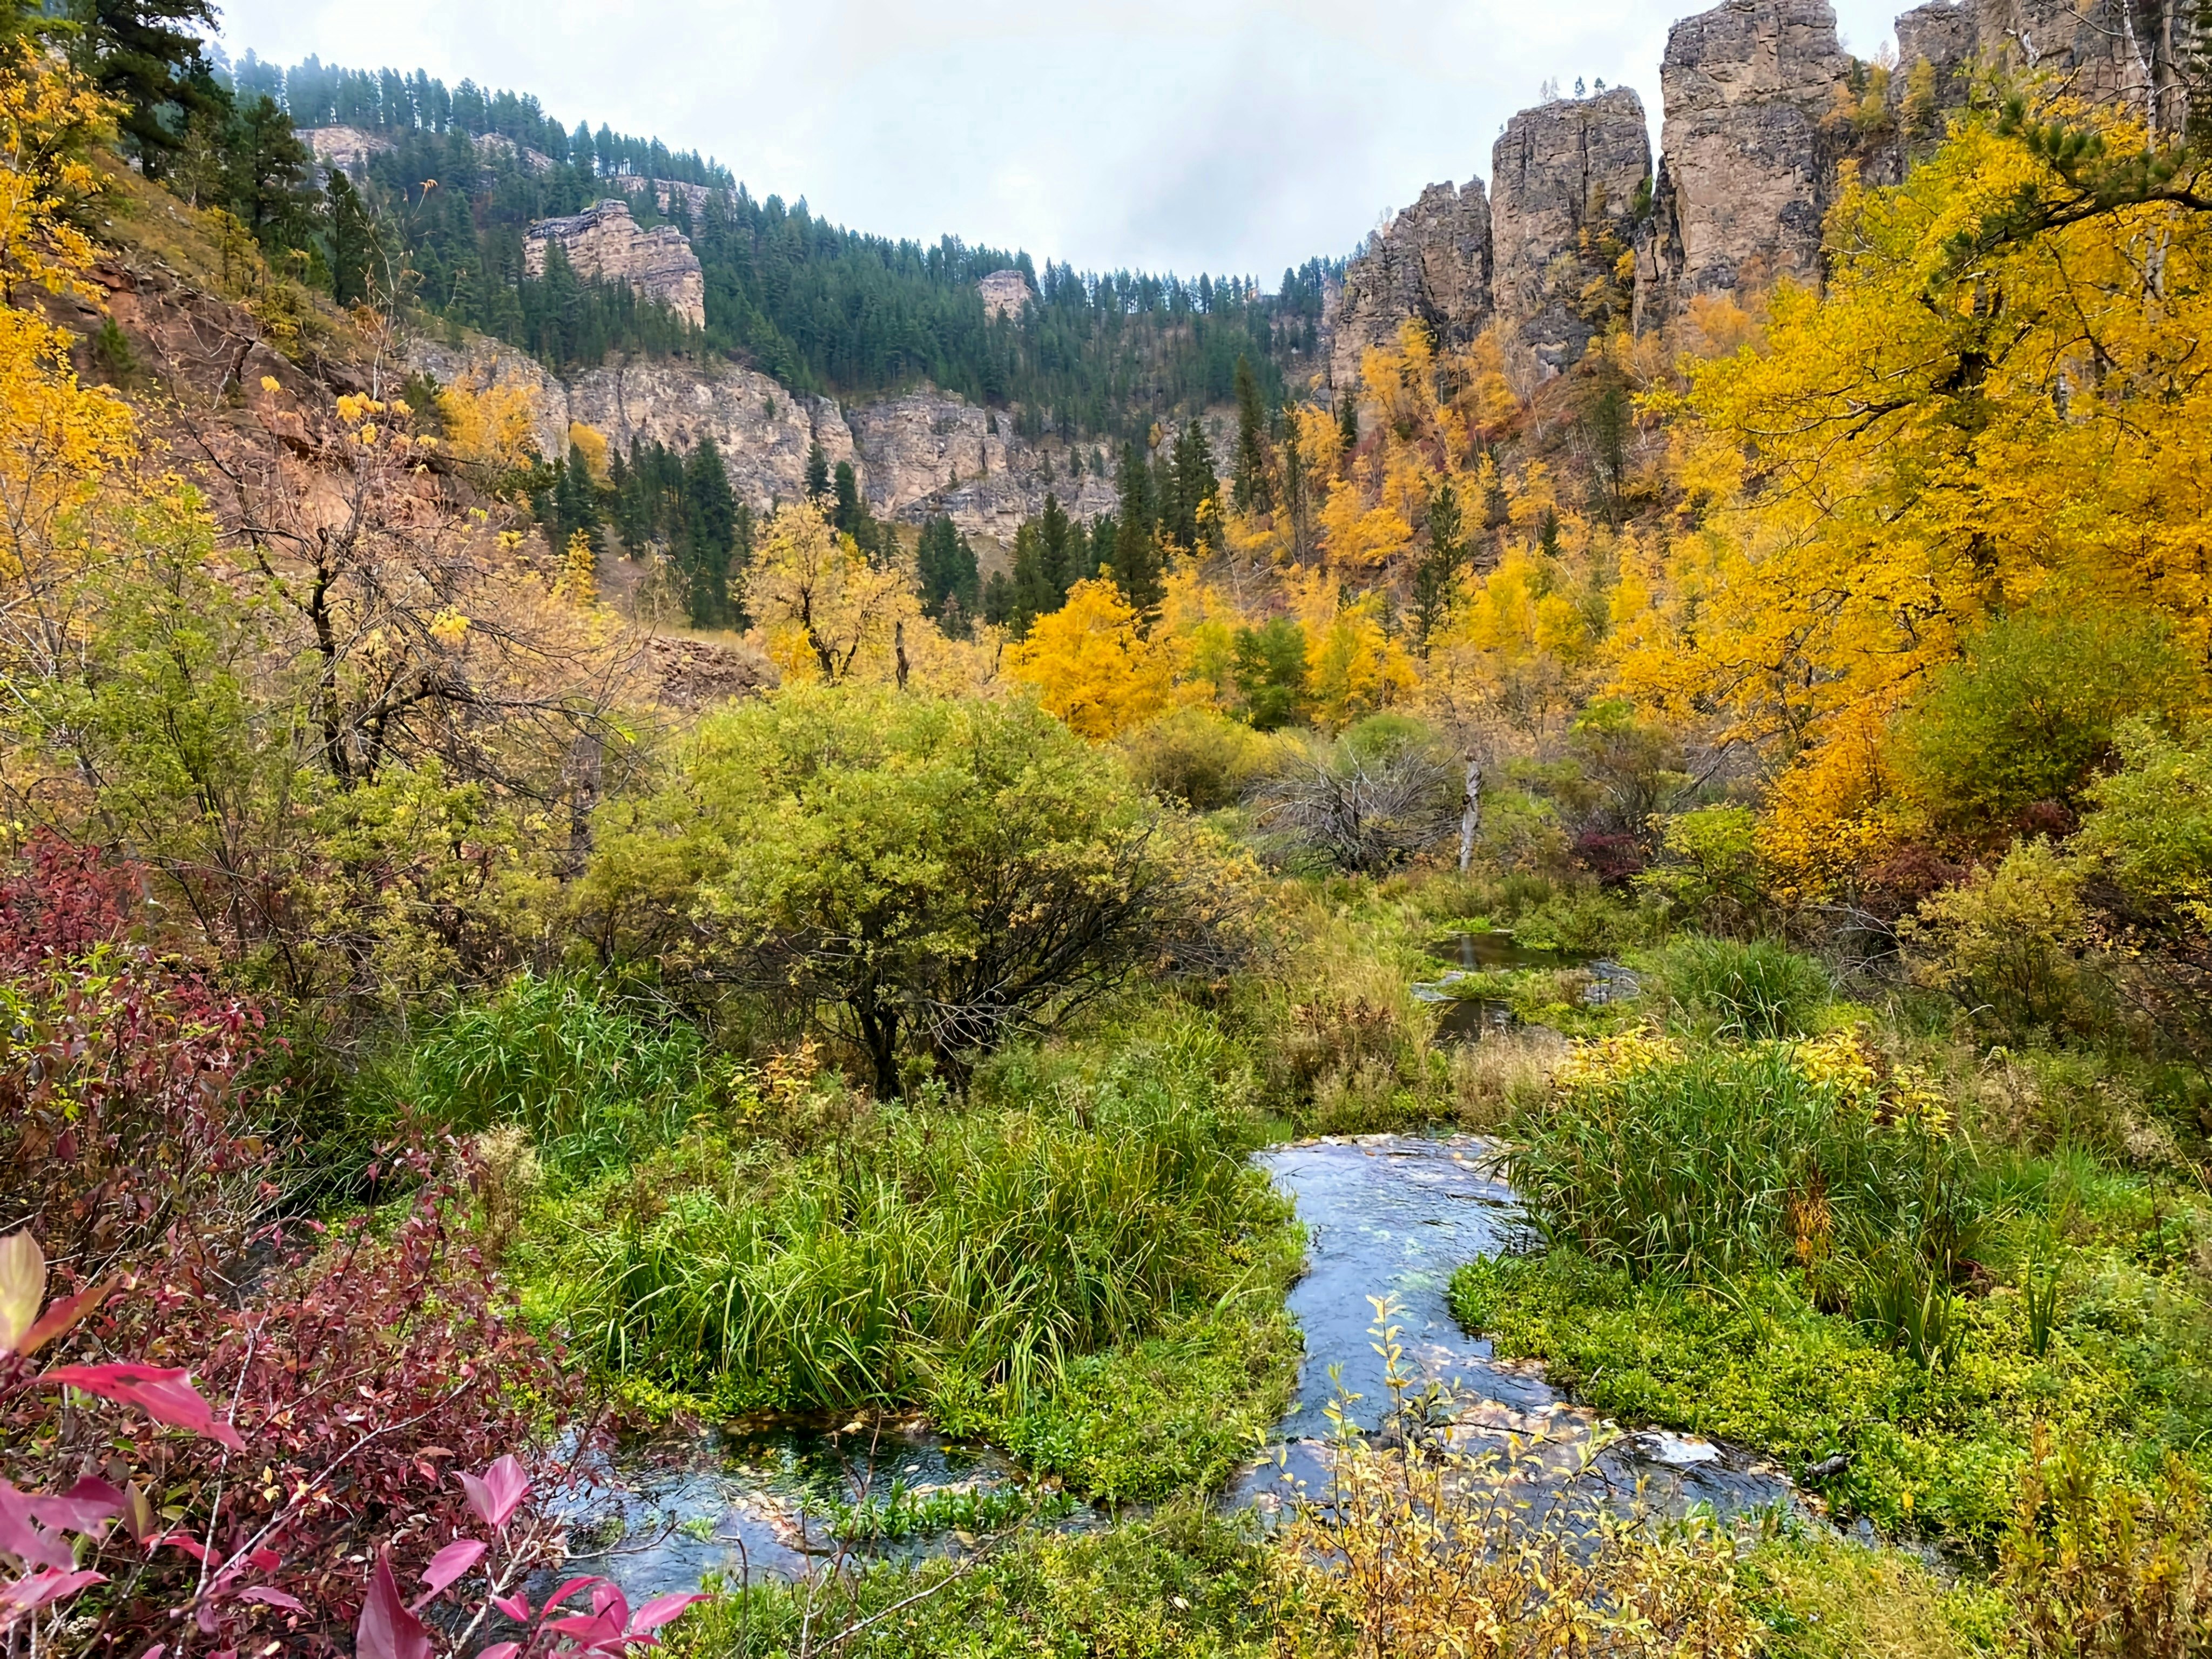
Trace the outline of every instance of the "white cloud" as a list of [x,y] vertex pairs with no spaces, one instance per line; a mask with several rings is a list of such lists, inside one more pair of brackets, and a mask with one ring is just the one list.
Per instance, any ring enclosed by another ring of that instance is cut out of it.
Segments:
[[[608,5],[577,0],[230,0],[222,31],[227,50],[290,64],[309,54],[351,67],[394,67],[532,92],[570,127],[580,118],[716,155],[760,194],[776,191],[859,229],[932,240],[944,233],[1090,266],[1253,272],[1270,283],[1286,264],[1348,252],[1386,207],[1405,204],[1432,180],[1486,176],[1495,135],[1547,77],[1601,79],[1638,90],[1657,124],[1657,65],[1675,7],[1656,1],[1373,0],[1357,9],[1308,0],[828,0]],[[1889,34],[1887,7],[1850,0],[1840,8],[1847,42],[1869,53]]]

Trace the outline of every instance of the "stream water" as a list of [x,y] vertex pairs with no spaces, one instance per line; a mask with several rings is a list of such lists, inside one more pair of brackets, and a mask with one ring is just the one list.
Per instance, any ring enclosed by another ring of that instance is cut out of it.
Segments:
[[1414,984],[1411,990],[1421,1000],[1449,1004],[1438,1021],[1437,1036],[1446,1042],[1469,1042],[1495,1032],[1510,1029],[1519,1022],[1510,1004],[1498,998],[1462,994],[1461,981],[1490,971],[1539,969],[1576,971],[1580,981],[1572,987],[1572,999],[1588,1007],[1634,998],[1641,989],[1636,975],[1618,963],[1583,953],[1522,945],[1509,931],[1447,933],[1428,947],[1432,957],[1455,964],[1437,980]]
[[[1520,1470],[1532,1503],[1638,1500],[1668,1511],[1705,1504],[1726,1515],[1790,1501],[1792,1488],[1777,1469],[1729,1448],[1655,1430],[1608,1437],[1594,1414],[1565,1402],[1534,1366],[1494,1358],[1489,1342],[1462,1332],[1446,1304],[1449,1276],[1464,1261],[1516,1247],[1524,1231],[1514,1195],[1492,1168],[1492,1148],[1478,1138],[1381,1135],[1317,1139],[1273,1148],[1255,1160],[1291,1196],[1308,1233],[1308,1270],[1289,1296],[1307,1345],[1296,1405],[1279,1426],[1279,1446],[1231,1486],[1229,1504],[1275,1510],[1300,1481],[1316,1492],[1327,1481],[1328,1404],[1342,1391],[1346,1417],[1370,1432],[1381,1427],[1389,1405],[1382,1359],[1373,1351],[1371,1295],[1391,1298],[1409,1370],[1451,1389],[1453,1439],[1470,1449],[1513,1443],[1535,1450]],[[830,1553],[819,1521],[804,1519],[809,1506],[945,1487],[986,1492],[1021,1483],[1022,1471],[991,1447],[951,1443],[918,1421],[889,1426],[781,1420],[632,1443],[618,1455],[620,1479],[586,1492],[586,1509],[623,1541],[577,1557],[568,1570],[614,1577],[633,1598],[696,1587],[705,1575],[792,1577]],[[961,1547],[963,1535],[942,1534],[875,1547],[878,1556]],[[1103,1513],[1084,1508],[1054,1524],[1078,1528],[1110,1524]]]
[[1450,1389],[1453,1442],[1474,1452],[1515,1443],[1532,1454],[1519,1471],[1539,1509],[1565,1498],[1639,1502],[1673,1513],[1702,1504],[1725,1516],[1790,1502],[1792,1487],[1778,1468],[1735,1449],[1658,1430],[1617,1435],[1591,1413],[1567,1403],[1532,1364],[1496,1359],[1488,1341],[1464,1333],[1447,1305],[1449,1276],[1462,1262],[1514,1248],[1526,1234],[1514,1194],[1492,1170],[1492,1148],[1478,1138],[1376,1135],[1305,1141],[1267,1151],[1256,1159],[1293,1198],[1308,1234],[1308,1270],[1288,1299],[1304,1331],[1306,1351],[1297,1405],[1281,1425],[1282,1449],[1247,1473],[1234,1492],[1237,1502],[1273,1504],[1301,1482],[1316,1492],[1325,1482],[1329,1401],[1349,1395],[1342,1414],[1370,1433],[1382,1426],[1390,1405],[1382,1359],[1374,1350],[1372,1296],[1390,1298],[1407,1371]]

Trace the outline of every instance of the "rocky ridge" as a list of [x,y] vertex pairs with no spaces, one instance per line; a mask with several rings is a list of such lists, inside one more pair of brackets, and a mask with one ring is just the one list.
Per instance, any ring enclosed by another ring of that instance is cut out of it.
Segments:
[[2124,101],[2171,131],[2185,115],[2182,68],[2195,44],[2192,0],[1935,0],[1896,20],[1899,63],[1884,91],[1841,46],[1829,0],[1729,0],[1673,25],[1661,69],[1662,150],[1654,167],[1639,98],[1624,88],[1516,114],[1493,149],[1490,185],[1435,185],[1373,237],[1352,262],[1332,316],[1331,385],[1340,392],[1354,384],[1364,349],[1390,342],[1407,319],[1424,320],[1449,343],[1466,339],[1497,320],[1531,373],[1553,374],[1577,361],[1611,306],[1627,304],[1638,329],[1661,325],[1696,295],[1760,285],[1779,276],[1820,276],[1823,221],[1847,159],[1876,183],[1900,179],[1917,147],[1941,137],[1942,112],[1963,104],[1977,64],[2025,70],[2085,99]]
[[609,197],[575,216],[537,221],[530,225],[524,248],[526,272],[532,277],[543,276],[551,246],[560,245],[571,267],[586,277],[625,283],[641,297],[665,305],[696,328],[704,327],[704,280],[701,264],[688,240],[675,226],[640,228],[625,198]]

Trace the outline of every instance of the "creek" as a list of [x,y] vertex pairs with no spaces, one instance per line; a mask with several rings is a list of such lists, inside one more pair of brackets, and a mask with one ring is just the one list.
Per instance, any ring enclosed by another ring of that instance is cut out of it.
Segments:
[[1523,1245],[1528,1236],[1514,1194],[1495,1172],[1495,1147],[1476,1137],[1381,1135],[1314,1139],[1270,1149],[1256,1159],[1292,1198],[1307,1231],[1307,1271],[1288,1298],[1307,1344],[1297,1404],[1280,1426],[1282,1446],[1237,1483],[1235,1501],[1273,1506],[1301,1481],[1314,1494],[1326,1484],[1330,1401],[1343,1397],[1342,1415],[1370,1434],[1382,1428],[1391,1404],[1382,1359],[1375,1351],[1373,1297],[1388,1297],[1415,1391],[1431,1382],[1447,1389],[1454,1443],[1475,1452],[1516,1443],[1534,1460],[1516,1467],[1539,1509],[1563,1500],[1630,1502],[1674,1514],[1701,1504],[1724,1516],[1790,1502],[1793,1488],[1779,1469],[1739,1449],[1659,1430],[1620,1434],[1590,1412],[1568,1403],[1534,1364],[1497,1359],[1488,1341],[1463,1332],[1447,1305],[1449,1276],[1462,1262]]

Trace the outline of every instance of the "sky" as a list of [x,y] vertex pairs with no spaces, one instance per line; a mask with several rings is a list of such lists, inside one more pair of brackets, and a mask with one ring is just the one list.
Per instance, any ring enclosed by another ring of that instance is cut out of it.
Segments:
[[[1430,182],[1488,175],[1491,147],[1511,112],[1538,101],[1544,82],[1626,84],[1642,94],[1656,133],[1658,67],[1668,25],[1696,0],[226,0],[220,33],[225,51],[292,64],[310,54],[347,68],[393,68],[532,93],[568,127],[580,118],[714,155],[760,196],[805,197],[815,212],[866,232],[933,241],[944,234],[1085,267],[1254,275],[1272,289],[1284,268],[1317,255],[1340,257]],[[1839,0],[1844,45],[1868,58],[1889,38],[1896,0]]]

